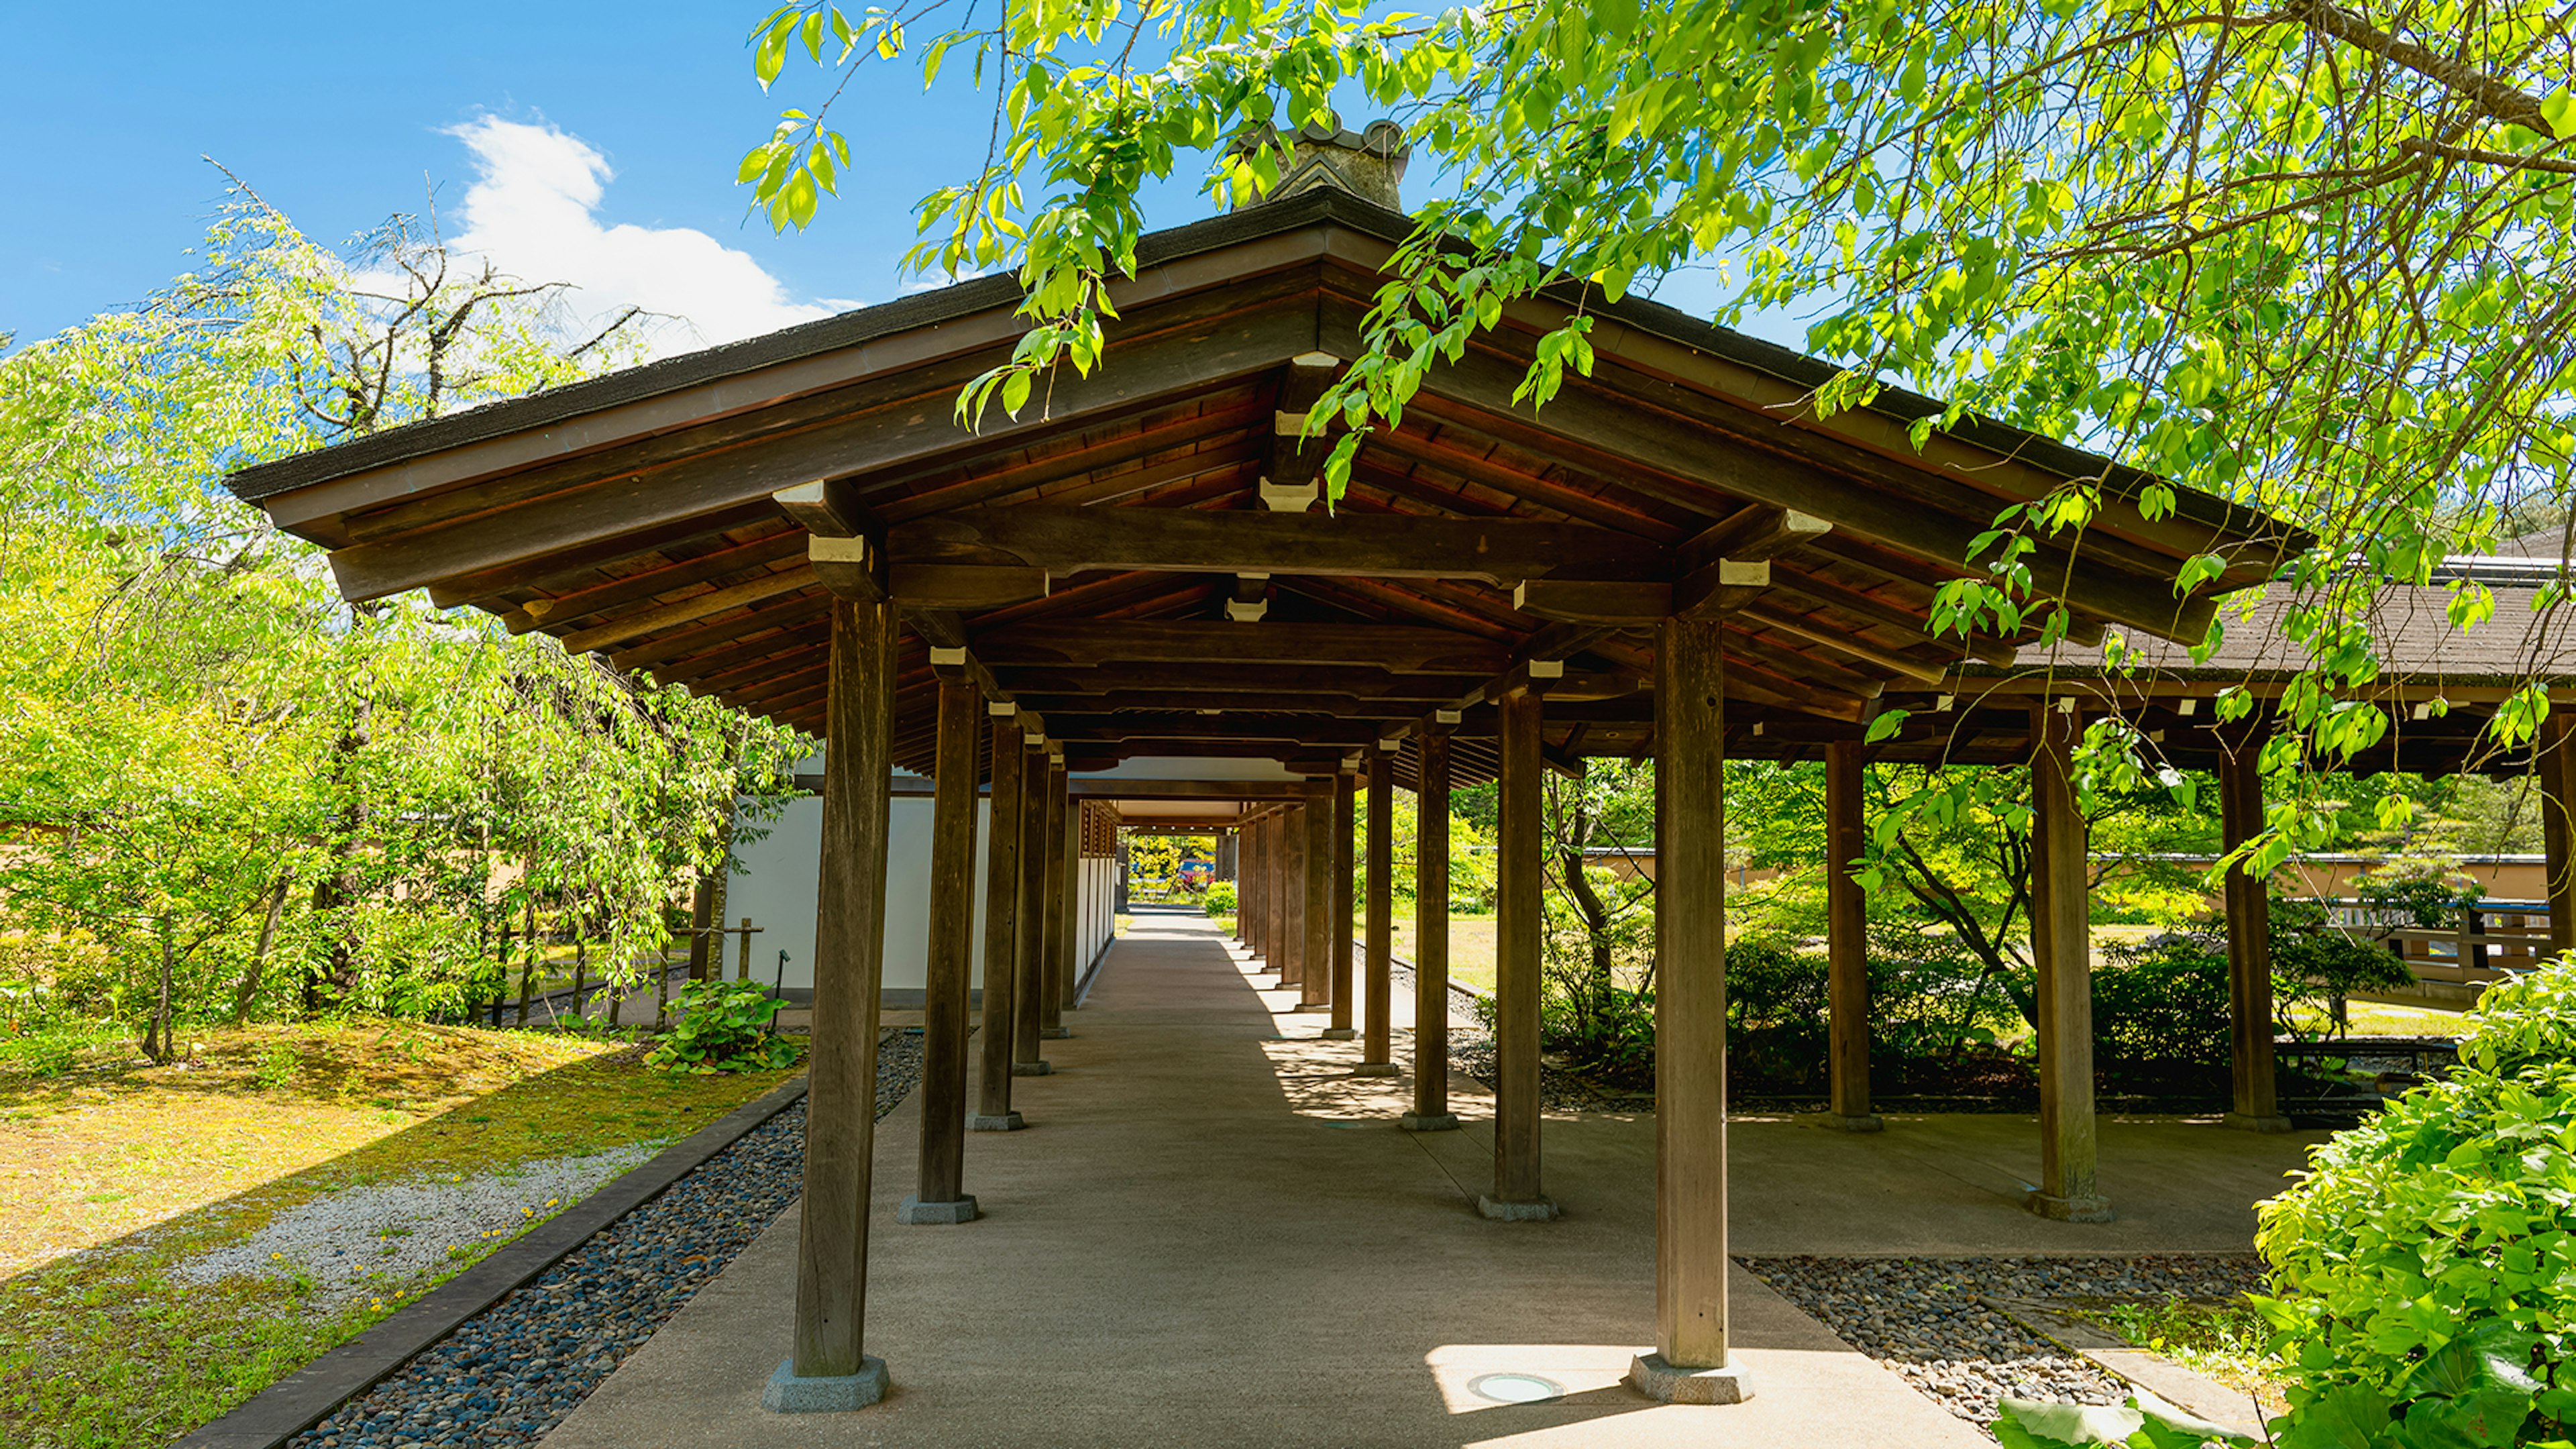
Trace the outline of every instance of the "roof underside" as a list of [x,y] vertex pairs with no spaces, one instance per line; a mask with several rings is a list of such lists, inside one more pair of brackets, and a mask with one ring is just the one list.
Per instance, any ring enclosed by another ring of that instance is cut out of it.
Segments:
[[[1887,754],[2018,759],[2029,735],[2029,669],[1974,702],[1957,671],[2012,676],[2030,637],[1933,640],[1932,595],[1999,510],[2077,477],[2108,476],[2111,503],[2084,536],[2082,568],[2052,539],[2034,570],[2072,608],[2079,635],[2198,637],[2217,594],[2263,580],[2301,539],[2252,512],[2197,494],[2156,522],[2123,501],[2140,480],[2056,444],[1991,426],[1909,443],[1918,398],[1819,420],[1803,399],[1831,369],[1642,302],[1595,308],[1596,368],[1536,413],[1510,398],[1536,340],[1564,308],[1523,308],[1430,379],[1396,426],[1369,433],[1335,517],[1281,568],[1226,568],[1175,554],[1220,516],[1264,513],[1261,482],[1310,479],[1326,445],[1298,440],[1292,424],[1354,340],[1405,219],[1339,193],[1318,192],[1156,236],[1136,277],[1112,289],[1122,318],[1094,377],[1059,376],[1021,414],[969,433],[952,416],[960,385],[1008,356],[1022,329],[1008,280],[986,280],[285,460],[233,480],[284,526],[327,547],[344,594],[359,599],[415,588],[776,720],[819,732],[825,705],[829,597],[809,555],[809,533],[772,495],[823,480],[878,544],[907,621],[897,681],[896,760],[933,768],[934,644],[969,649],[986,692],[1036,714],[1078,771],[1138,755],[1267,757],[1315,774],[1399,739],[1398,782],[1412,782],[1421,724],[1453,707],[1457,780],[1494,772],[1492,696],[1505,680],[1546,689],[1546,749],[1558,765],[1651,749],[1654,600],[1699,601],[1716,560],[1761,546],[1769,583],[1723,591],[1730,749],[1787,759],[1851,738],[1890,704],[1919,711]],[[1458,569],[1403,553],[1409,520],[1452,543],[1460,520],[1508,534],[1491,563]],[[2170,584],[2185,557],[2214,550],[2232,566],[2202,597],[2177,601]],[[1180,541],[1135,552],[1147,522]],[[1533,681],[1530,661],[1562,662],[1562,676]],[[1803,513],[1831,530],[1783,528]]]

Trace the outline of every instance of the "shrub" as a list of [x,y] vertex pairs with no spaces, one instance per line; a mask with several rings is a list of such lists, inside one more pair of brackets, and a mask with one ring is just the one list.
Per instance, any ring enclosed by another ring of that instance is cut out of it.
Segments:
[[2504,1446],[2561,1442],[2576,1419],[2576,1377],[2559,1370],[2576,1344],[2576,961],[2562,959],[2485,992],[2453,1077],[2414,1088],[2369,1121],[2316,1148],[2297,1186],[2261,1206],[2258,1239],[2279,1297],[2257,1299],[2293,1379],[2277,1437],[2282,1449],[2323,1449],[2341,1445]]
[[1238,908],[1238,889],[1235,881],[1219,880],[1209,884],[1201,898],[1202,909],[1210,918],[1235,915]]
[[658,1038],[646,1057],[648,1064],[667,1071],[706,1074],[782,1068],[796,1061],[797,1048],[768,1030],[780,1006],[755,983],[711,980],[688,983],[677,998],[679,1018],[674,1028]]

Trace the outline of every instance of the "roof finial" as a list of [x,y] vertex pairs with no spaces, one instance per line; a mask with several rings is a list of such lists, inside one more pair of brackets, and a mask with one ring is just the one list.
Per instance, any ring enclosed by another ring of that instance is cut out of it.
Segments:
[[1269,126],[1250,128],[1239,134],[1232,149],[1238,156],[1265,142],[1285,139],[1290,153],[1287,168],[1267,196],[1242,205],[1284,200],[1321,187],[1334,187],[1391,210],[1402,211],[1400,186],[1410,151],[1402,126],[1381,118],[1359,133],[1320,121],[1285,134]]

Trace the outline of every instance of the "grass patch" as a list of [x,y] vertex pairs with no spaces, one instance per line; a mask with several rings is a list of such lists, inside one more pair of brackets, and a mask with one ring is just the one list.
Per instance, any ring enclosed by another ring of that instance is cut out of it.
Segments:
[[2083,1316],[2105,1330],[2258,1401],[2265,1419],[2287,1412],[2286,1379],[2264,1348],[2266,1330],[2262,1319],[2245,1302],[2214,1303],[2178,1300],[2159,1303],[2111,1303],[2077,1310]]
[[[353,1021],[198,1031],[191,1060],[154,1068],[123,1052],[44,1077],[0,1071],[0,1269],[13,1275],[0,1283],[0,1442],[29,1449],[120,1449],[159,1444],[214,1417],[508,1241],[513,1233],[455,1245],[438,1271],[371,1283],[357,1298],[328,1302],[295,1273],[191,1284],[174,1271],[196,1255],[240,1241],[279,1213],[355,1186],[471,1177],[523,1162],[674,1140],[793,1075],[792,1070],[727,1077],[671,1076],[642,1067],[632,1046],[543,1033],[495,1032],[394,1021]],[[552,1214],[534,1211],[519,1231]]]
[[[1497,948],[1497,918],[1491,914],[1475,915],[1452,914],[1449,921],[1450,980],[1489,995],[1494,990]],[[1391,950],[1396,957],[1409,961],[1416,959],[1416,921],[1413,912],[1400,908],[1390,913]],[[1364,912],[1355,914],[1354,935],[1364,935],[1366,925]]]

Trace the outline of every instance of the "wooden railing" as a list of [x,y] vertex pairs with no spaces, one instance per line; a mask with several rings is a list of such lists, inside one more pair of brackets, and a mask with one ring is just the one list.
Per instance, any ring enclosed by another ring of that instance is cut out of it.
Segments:
[[2353,935],[2382,940],[2411,969],[2429,999],[2452,1000],[2473,996],[2485,986],[2535,968],[2550,952],[2549,913],[2546,903],[2492,900],[2462,904],[2450,925],[2428,927],[2415,924],[2410,913],[2382,908],[2348,898],[2325,898],[2330,922]]

